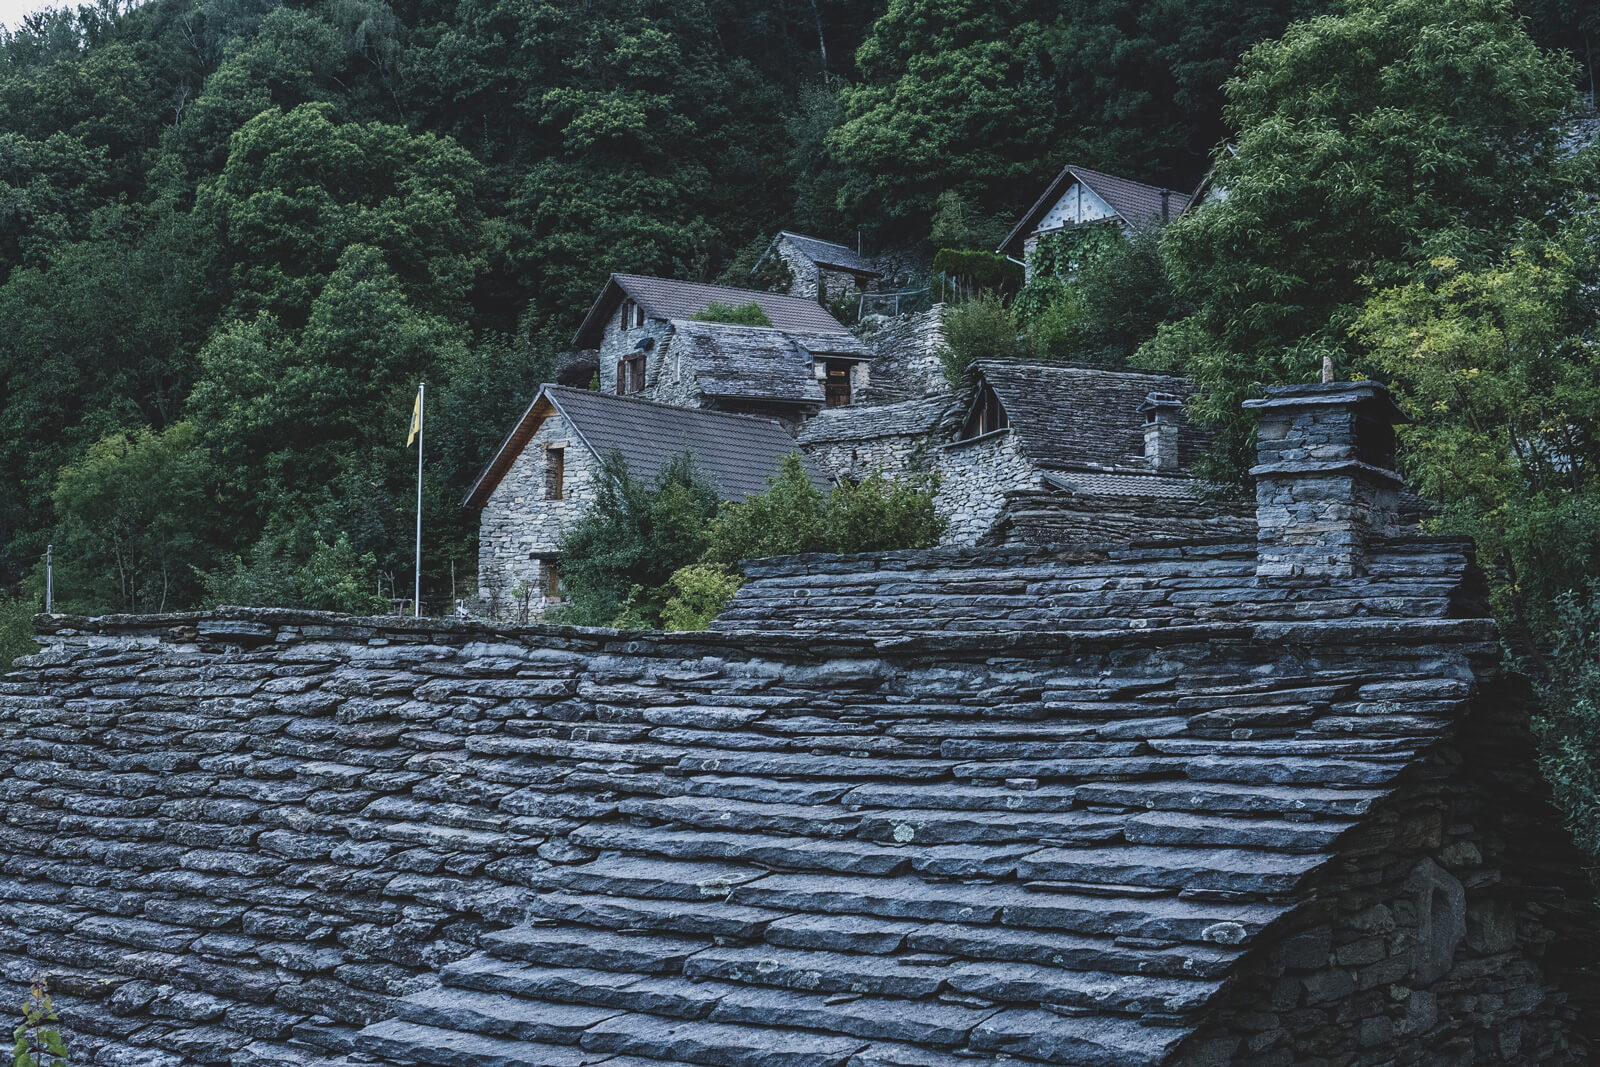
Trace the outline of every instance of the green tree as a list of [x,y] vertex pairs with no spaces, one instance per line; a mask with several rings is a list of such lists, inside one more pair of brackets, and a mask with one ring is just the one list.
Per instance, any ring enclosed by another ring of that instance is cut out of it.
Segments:
[[1590,336],[1600,317],[1600,260],[1595,251],[1595,222],[1585,219],[1554,242],[1533,241],[1491,266],[1473,271],[1450,259],[1436,260],[1429,275],[1376,294],[1365,306],[1354,330],[1369,349],[1372,367],[1389,381],[1416,423],[1402,429],[1404,470],[1420,493],[1444,505],[1437,527],[1473,536],[1496,581],[1497,607],[1519,632],[1544,635],[1553,629],[1557,599],[1580,589],[1600,570],[1600,354]]
[[699,559],[706,547],[706,527],[717,508],[716,492],[697,478],[687,455],[669,464],[651,484],[632,476],[619,452],[603,457],[593,502],[581,517],[563,530],[560,542],[563,588],[567,602],[557,614],[560,621],[578,625],[610,625],[619,624],[657,626],[669,597],[668,581],[675,572]]
[[1041,140],[1055,130],[1056,102],[1051,81],[1051,51],[1062,34],[1051,5],[1032,0],[892,0],[855,57],[862,81],[842,92],[843,119],[827,141],[832,153],[855,168],[840,194],[905,233],[925,228],[939,195],[949,189],[979,206],[1008,202],[1011,183],[1036,181]]
[[1566,59],[1542,51],[1529,39],[1515,10],[1503,0],[1351,0],[1341,14],[1295,24],[1280,40],[1261,43],[1244,56],[1239,77],[1228,83],[1228,118],[1238,129],[1235,152],[1221,154],[1214,178],[1227,196],[1181,218],[1166,231],[1167,260],[1176,289],[1195,309],[1144,346],[1142,362],[1189,372],[1201,390],[1194,411],[1220,431],[1212,477],[1240,482],[1249,460],[1249,425],[1238,405],[1267,383],[1314,379],[1326,355],[1345,373],[1357,362],[1348,331],[1368,294],[1405,282],[1434,256],[1450,255],[1469,265],[1484,263],[1507,244],[1524,219],[1547,220],[1557,197],[1555,160],[1561,133],[1557,122],[1571,100],[1572,67]]
[[64,600],[82,611],[164,611],[175,605],[191,603],[197,584],[195,568],[206,564],[209,550],[206,534],[214,508],[214,470],[193,424],[177,423],[163,431],[141,430],[110,435],[92,445],[83,459],[62,468],[53,497],[59,520],[55,540],[62,567]]
[[1022,337],[1015,312],[993,293],[983,293],[974,299],[948,309],[943,318],[945,345],[938,351],[947,381],[953,389],[962,387],[972,363],[982,360],[1002,360],[1022,358],[1028,354],[1028,345]]

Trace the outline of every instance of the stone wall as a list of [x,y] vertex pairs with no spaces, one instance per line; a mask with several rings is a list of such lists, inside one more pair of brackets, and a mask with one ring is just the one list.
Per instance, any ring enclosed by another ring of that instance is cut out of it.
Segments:
[[[598,461],[560,413],[551,413],[519,455],[480,513],[478,593],[474,606],[478,612],[492,618],[509,619],[530,611],[536,613],[543,608],[544,560],[555,555],[563,525],[577,519],[593,500]],[[563,497],[559,500],[546,500],[546,469],[550,447],[559,445],[563,452]],[[520,585],[528,591],[526,597],[515,594]]]
[[[1412,785],[1351,835],[1343,857],[1322,874],[1318,900],[1276,931],[1258,966],[1228,994],[1208,1027],[1191,1039],[1176,1059],[1177,1067],[1286,1067],[1328,1064],[1424,1064],[1441,1067],[1488,1063],[1543,1064],[1583,1060],[1579,1039],[1600,1007],[1582,982],[1560,993],[1540,986],[1535,974],[1576,973],[1591,967],[1591,923],[1580,905],[1594,892],[1569,837],[1548,815],[1548,788],[1530,763],[1525,697],[1504,684],[1478,703],[1450,744],[1438,747],[1424,765],[1412,769]],[[1365,744],[1377,746],[1385,731],[1365,734]]]
[[862,403],[883,404],[944,393],[949,389],[937,353],[943,345],[943,316],[946,305],[938,304],[927,311],[884,320],[864,338],[876,354],[870,365],[870,384],[863,390]]
[[973,545],[988,534],[1001,514],[1008,492],[1027,489],[1038,485],[1038,471],[1022,453],[1015,435],[1007,429],[970,440],[940,447],[934,451],[934,466],[942,478],[936,501],[939,512],[949,523],[942,545]]
[[[606,325],[598,357],[599,365],[600,391],[608,395],[616,395],[617,361],[634,353],[640,340],[647,337],[653,339],[654,345],[646,354],[646,390],[638,395],[657,400],[655,392],[665,381],[664,394],[674,395],[673,390],[681,390],[681,376],[674,368],[663,371],[662,358],[674,329],[666,320],[647,319],[643,326],[625,330],[621,329],[621,313],[620,308]],[[697,391],[692,402],[678,406],[699,407]],[[662,399],[667,403],[678,403],[671,399]]]

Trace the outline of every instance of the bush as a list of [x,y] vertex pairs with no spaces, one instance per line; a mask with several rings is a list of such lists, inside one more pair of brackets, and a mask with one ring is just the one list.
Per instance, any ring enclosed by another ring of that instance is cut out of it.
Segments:
[[702,563],[678,569],[668,581],[670,593],[663,614],[663,628],[670,631],[704,630],[742,586],[744,579],[742,575],[720,564]]
[[389,610],[390,602],[379,593],[380,574],[373,553],[358,556],[344,532],[331,544],[319,533],[278,531],[267,534],[252,548],[247,561],[236,557],[230,570],[202,574],[206,607],[228,605],[278,607],[334,611],[352,614],[382,614]]
[[1548,664],[1547,681],[1540,687],[1541,713],[1533,722],[1540,744],[1544,772],[1552,784],[1557,802],[1569,816],[1578,844],[1592,856],[1600,855],[1600,582],[1594,582],[1583,595],[1569,593],[1558,600],[1559,622]]
[[1027,345],[1019,335],[1017,320],[1012,310],[993,294],[984,294],[971,301],[948,309],[944,316],[944,330],[946,345],[940,349],[939,356],[947,379],[953,388],[960,388],[972,363],[982,360],[1000,360],[1024,358],[1028,355]]
[[737,306],[724,303],[712,302],[703,310],[691,316],[692,320],[752,326],[772,326],[770,320],[758,303],[752,301]]
[[964,250],[945,248],[936,253],[933,263],[934,270],[943,277],[952,280],[959,294],[968,295],[976,292],[1013,293],[1023,286],[1024,267],[1003,256],[986,251]]
[[798,453],[791,453],[783,462],[778,473],[769,480],[769,489],[742,502],[724,504],[709,528],[704,559],[713,563],[733,565],[743,560],[767,556],[827,550],[827,498],[814,485]]
[[23,597],[0,597],[0,675],[10,670],[14,660],[19,657],[36,653],[40,647],[34,638],[33,619],[36,613],[43,609],[34,599]]
[[676,458],[651,485],[631,476],[621,454],[613,451],[603,459],[593,504],[563,532],[560,542],[564,603],[546,618],[570,625],[648,627],[659,625],[667,597],[666,586],[674,572],[697,561],[705,550],[708,525],[718,509],[715,490],[697,478],[687,455]]
[[936,512],[934,500],[939,485],[936,478],[914,478],[898,481],[889,479],[880,470],[856,485],[844,484],[835,487],[829,496],[826,517],[826,538],[830,551],[850,553],[929,547],[937,544],[948,523]]
[[742,503],[724,504],[709,532],[705,560],[727,566],[749,559],[809,552],[849,553],[927,547],[936,544],[946,525],[934,508],[937,480],[922,477],[895,482],[878,471],[857,485],[838,485],[826,496],[814,487],[799,456],[791,453],[765,493],[752,496]]

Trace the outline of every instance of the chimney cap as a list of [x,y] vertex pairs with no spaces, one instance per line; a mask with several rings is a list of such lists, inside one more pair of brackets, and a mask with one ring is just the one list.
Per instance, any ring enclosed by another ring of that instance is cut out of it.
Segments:
[[1365,380],[1356,382],[1309,383],[1268,387],[1265,397],[1243,401],[1242,408],[1264,412],[1276,409],[1368,405],[1376,405],[1392,424],[1411,423],[1411,419],[1397,404],[1387,386],[1378,381]]
[[1178,394],[1162,392],[1149,392],[1138,409],[1141,413],[1182,408],[1185,402],[1183,397]]

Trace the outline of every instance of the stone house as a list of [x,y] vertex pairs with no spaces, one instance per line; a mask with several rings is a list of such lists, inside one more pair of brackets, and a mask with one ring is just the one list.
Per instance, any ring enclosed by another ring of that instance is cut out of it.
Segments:
[[[548,384],[543,387],[464,497],[462,506],[479,510],[478,614],[501,618],[538,614],[561,598],[559,544],[562,531],[592,504],[601,462],[614,451],[623,457],[632,476],[649,482],[678,456],[688,455],[698,474],[712,484],[723,498],[736,501],[763,490],[785,457],[796,450],[794,441],[776,421],[702,409],[685,409],[634,398]],[[826,484],[821,474],[812,472],[820,489]]]
[[866,290],[883,275],[870,260],[844,245],[788,231],[779,231],[751,273],[757,273],[769,260],[778,259],[787,267],[792,278],[789,295],[813,300],[824,305],[841,296]]
[[1064,543],[1072,541],[1233,534],[1249,530],[1250,519],[1204,500],[1188,471],[1209,443],[1205,435],[1182,416],[1188,385],[1182,378],[1059,363],[1009,361],[977,363],[967,388],[960,394],[914,398],[876,407],[824,413],[801,427],[799,443],[821,468],[836,476],[858,480],[876,468],[892,476],[929,471],[939,474],[938,507],[949,522],[948,544]]
[[[573,339],[577,350],[596,350],[600,390],[608,394],[636,396],[684,408],[704,408],[768,416],[794,426],[822,408],[847,405],[867,384],[872,351],[814,301],[789,295],[617,273],[610,278]],[[758,305],[772,325],[744,326],[693,319],[714,303],[731,306]]]
[[1189,194],[1069,164],[1060,172],[1002,242],[997,252],[1024,264],[1026,281],[1034,279],[1033,253],[1044,236],[1110,220],[1125,229],[1145,229],[1162,226],[1179,216],[1190,204]]
[[1253,407],[1259,418],[1258,537],[1146,547],[970,548],[763,560],[710,632],[662,634],[264,610],[40,620],[42,651],[0,682],[0,979],[18,1002],[31,980],[49,984],[74,1062],[106,1067],[466,1067],[1225,1067],[1577,1067],[1600,1049],[1600,921],[1590,877],[1537,770],[1528,688],[1507,674],[1469,542],[1409,535],[1397,522],[1392,400],[1373,382],[1276,389]]

